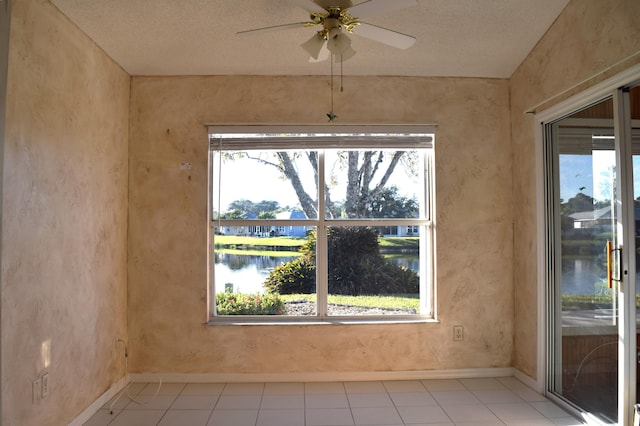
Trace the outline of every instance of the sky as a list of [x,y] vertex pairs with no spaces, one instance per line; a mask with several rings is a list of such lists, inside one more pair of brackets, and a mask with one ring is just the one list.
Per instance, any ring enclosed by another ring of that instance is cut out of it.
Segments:
[[613,151],[594,151],[592,156],[586,155],[561,155],[560,160],[560,172],[561,178],[560,197],[565,201],[573,197],[580,192],[590,196],[599,201],[609,200],[611,195],[611,188],[610,184],[613,177],[612,168],[615,160]]
[[[253,202],[266,201],[277,201],[281,207],[294,207],[299,203],[294,190],[290,184],[282,185],[283,181],[278,172],[273,166],[261,164],[257,160],[243,159],[237,159],[232,161],[227,161],[223,163],[222,185],[220,187],[220,205],[222,211],[226,211],[229,204],[234,201],[241,199],[247,199]],[[309,186],[309,177],[307,175],[305,188]],[[214,200],[214,205],[218,205],[217,200]],[[305,178],[303,173],[300,178]],[[217,176],[213,176],[215,181]]]
[[[573,197],[579,192],[591,196],[597,201],[611,200],[611,180],[613,177],[611,170],[615,162],[615,151],[596,150],[592,152],[592,156],[586,155],[567,155],[565,154],[560,157],[560,172],[561,176],[560,197],[565,201]],[[640,198],[640,156],[633,156],[633,163],[634,189],[634,199]]]
[[[254,202],[275,200],[283,207],[294,207],[299,204],[293,188],[288,182],[284,185],[279,173],[273,166],[260,164],[257,160],[243,159],[238,159],[223,163],[224,173],[220,196],[220,202],[223,212],[232,201],[244,198]],[[612,178],[611,169],[614,163],[614,151],[596,150],[590,155],[562,155],[560,159],[560,170],[561,176],[560,196],[565,202],[580,192],[593,197],[598,201],[610,200],[611,190],[610,182]],[[634,174],[634,198],[640,197],[640,156],[634,156],[633,162]],[[394,175],[399,178],[394,183],[400,188],[406,188],[411,186],[411,181],[399,166]],[[313,188],[313,176],[310,169],[307,173],[300,173],[306,188]],[[332,189],[332,198],[336,201],[344,198],[345,189],[343,185]],[[314,194],[316,190],[308,189],[309,194]],[[216,198],[214,205],[219,205]]]
[[[216,206],[220,205],[223,212],[227,210],[229,203],[241,199],[247,199],[253,202],[276,200],[283,207],[294,207],[299,204],[298,199],[292,186],[288,181],[282,186],[283,180],[279,172],[274,166],[262,164],[256,160],[239,158],[232,161],[223,161],[222,165],[223,173],[221,181],[219,204],[217,198],[213,200],[214,204],[214,210],[219,210]],[[405,172],[402,166],[398,165],[394,171],[393,178],[388,185],[395,184],[400,190],[401,194],[410,197],[414,195],[412,191],[415,186]],[[299,174],[308,193],[314,198],[315,194],[313,172],[310,166],[305,170],[298,170]],[[331,192],[333,202],[344,200],[346,187],[339,182],[335,182]],[[214,182],[218,182],[218,172],[214,169]],[[334,163],[327,161],[327,169]],[[334,172],[340,172],[335,167]]]

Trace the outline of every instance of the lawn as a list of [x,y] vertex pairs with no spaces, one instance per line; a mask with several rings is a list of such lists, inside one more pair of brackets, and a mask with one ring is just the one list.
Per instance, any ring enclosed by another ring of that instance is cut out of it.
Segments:
[[[240,250],[263,247],[279,248],[277,250],[295,251],[306,242],[306,237],[254,237],[226,235],[215,235],[214,239],[216,248],[235,249]],[[419,237],[382,237],[379,239],[380,247],[384,249],[419,249]],[[245,252],[241,254],[249,254]]]
[[[398,295],[364,295],[360,296],[332,295],[328,295],[328,303],[333,304],[368,307],[374,307],[394,309],[413,309],[419,312],[419,295],[400,294]],[[316,294],[286,294],[278,296],[285,302],[298,299],[306,299],[312,302],[316,302]]]
[[227,235],[215,235],[214,240],[216,245],[232,247],[235,246],[247,247],[245,246],[254,247],[264,246],[275,247],[280,247],[297,248],[303,245],[306,240],[306,237],[254,237]]
[[382,237],[379,239],[380,247],[389,249],[393,248],[398,249],[419,249],[419,237]]
[[[593,310],[611,307],[613,303],[611,295],[562,295],[562,308],[564,311],[579,310]],[[640,310],[640,293],[636,297],[636,307]]]

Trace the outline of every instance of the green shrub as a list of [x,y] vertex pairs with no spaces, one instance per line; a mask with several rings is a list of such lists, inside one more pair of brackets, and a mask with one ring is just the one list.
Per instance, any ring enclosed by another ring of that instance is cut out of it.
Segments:
[[[373,295],[407,293],[407,294],[419,294],[419,278],[416,273],[406,268],[390,263],[380,254],[378,236],[374,229],[362,227],[331,227],[328,232],[328,289],[330,294],[351,295]],[[275,268],[264,283],[265,288],[271,293],[286,294],[299,293],[308,294],[315,293],[315,248],[316,234],[311,233],[301,251],[304,255]]]
[[225,293],[216,293],[216,311],[218,315],[281,315],[284,311],[284,304],[278,295],[272,294],[263,295],[259,294]]
[[404,293],[419,293],[419,280],[417,274],[410,270],[388,262],[380,253],[378,235],[374,228],[363,227],[331,227],[328,233],[329,278],[328,287],[330,294],[351,295],[391,294]]
[[265,281],[263,285],[270,294],[291,294],[296,293],[311,294],[316,292],[316,271],[315,264],[311,262],[307,256],[303,256],[281,264],[274,268]]
[[417,274],[410,269],[390,263],[381,254],[366,254],[358,256],[356,251],[356,256],[351,256],[351,259],[340,259],[330,258],[330,262],[336,262],[329,269],[329,277],[328,288],[330,294],[349,295],[379,295],[404,293],[409,294],[419,294],[419,279]]

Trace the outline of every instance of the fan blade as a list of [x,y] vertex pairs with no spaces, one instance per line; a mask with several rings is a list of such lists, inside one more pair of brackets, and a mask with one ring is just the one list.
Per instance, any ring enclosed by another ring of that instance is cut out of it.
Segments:
[[362,22],[355,28],[353,33],[359,36],[365,37],[375,41],[383,43],[396,48],[406,49],[412,46],[416,40],[414,37],[391,30],[385,28]]
[[417,5],[417,0],[396,0],[392,1],[388,0],[368,0],[349,8],[349,13],[353,16],[359,18],[365,18],[376,15]]
[[291,2],[306,10],[311,13],[324,14],[328,13],[327,12],[326,10],[317,4],[310,0],[288,0]]
[[301,28],[309,24],[314,24],[309,22],[297,22],[295,23],[284,24],[278,25],[265,27],[247,30],[241,31],[236,33],[236,35],[246,35],[255,33],[259,33],[272,32],[289,29]]

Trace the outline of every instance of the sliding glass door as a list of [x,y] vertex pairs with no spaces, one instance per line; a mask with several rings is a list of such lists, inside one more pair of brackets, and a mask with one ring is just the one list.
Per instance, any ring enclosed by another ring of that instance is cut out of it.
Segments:
[[636,242],[640,235],[640,226],[636,232],[636,221],[640,219],[640,184],[635,185],[634,174],[640,183],[640,144],[633,136],[631,104],[639,89],[624,89],[555,120],[545,123],[547,217],[548,263],[547,295],[548,335],[547,391],[587,415],[595,417],[605,424],[630,424],[637,383],[635,364],[637,360],[636,314],[636,263]]

